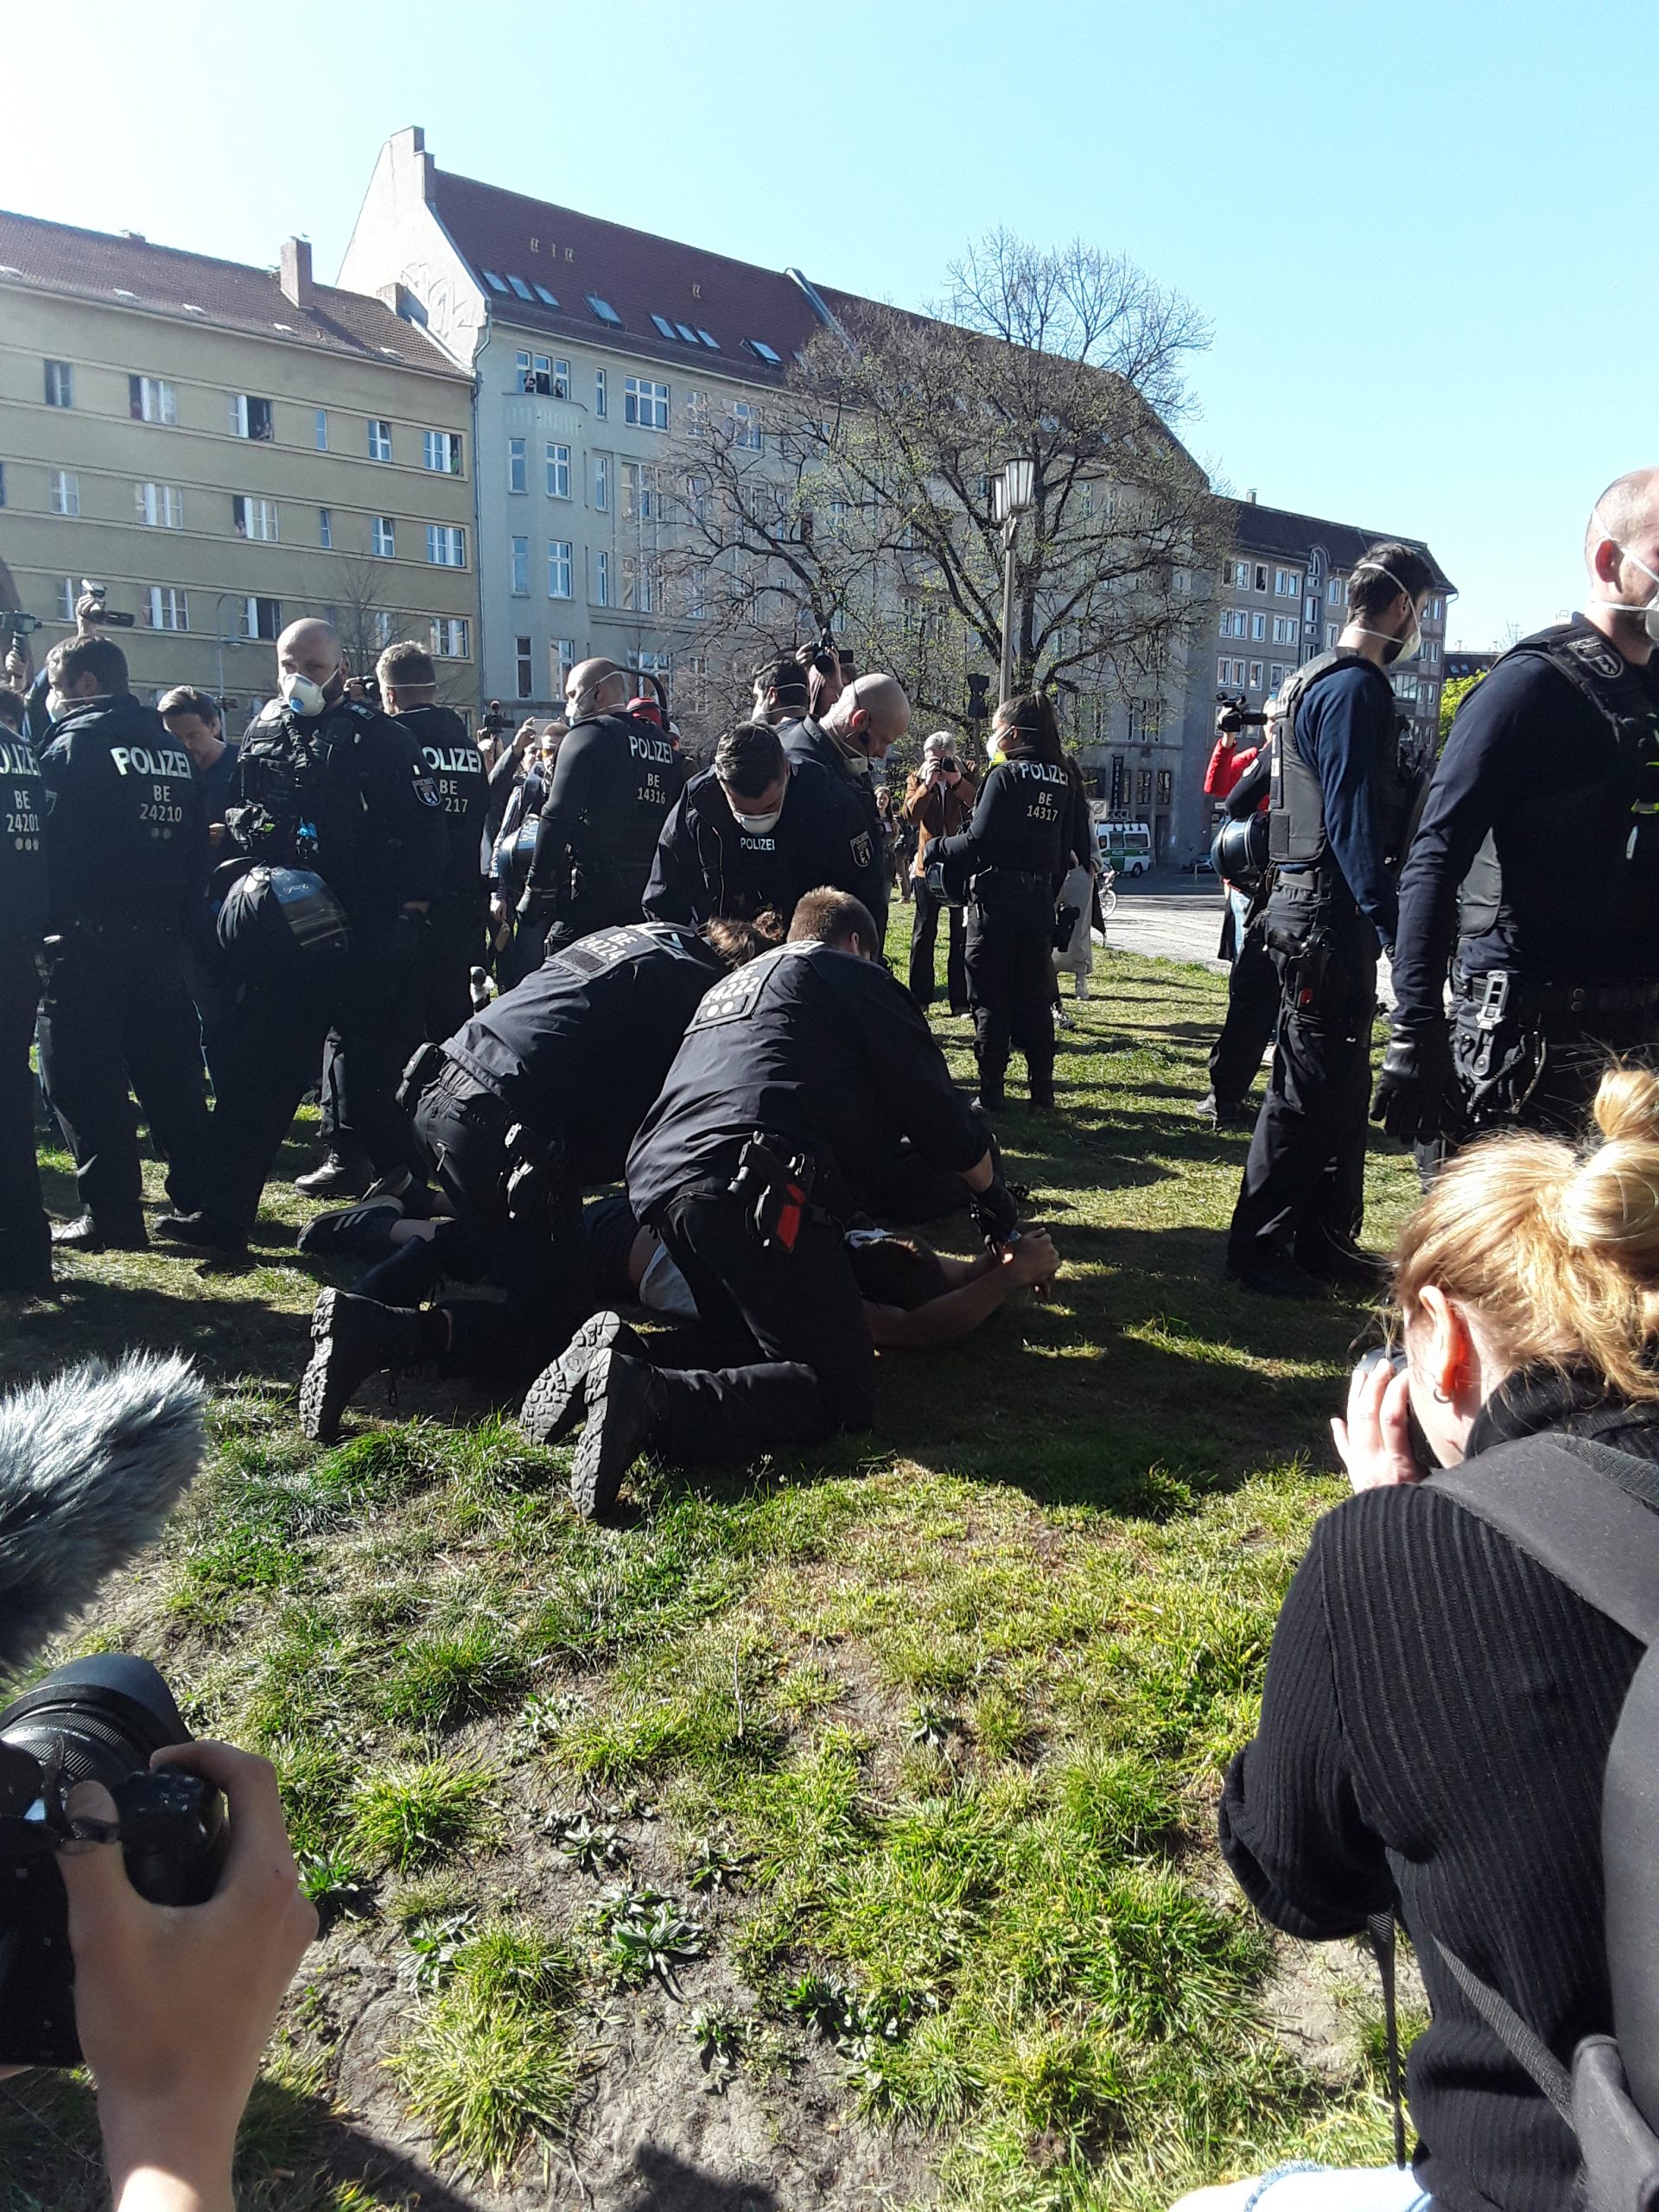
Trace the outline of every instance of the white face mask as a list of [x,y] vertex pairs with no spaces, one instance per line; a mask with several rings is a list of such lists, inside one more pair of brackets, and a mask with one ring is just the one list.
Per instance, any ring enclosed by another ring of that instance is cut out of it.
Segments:
[[849,751],[844,753],[845,765],[849,773],[855,777],[868,777],[872,772],[872,762],[868,756],[855,752]]
[[46,708],[48,717],[54,722],[60,721],[71,708],[79,702],[68,697],[54,689],[48,690]]
[[736,796],[722,785],[727,802],[740,829],[747,834],[757,835],[766,834],[774,829],[781,817],[783,804],[766,813],[753,814],[741,810]]
[[1421,617],[1416,611],[1414,598],[1392,573],[1379,563],[1361,563],[1361,570],[1382,574],[1413,601],[1414,611],[1411,626],[1402,638],[1395,638],[1390,633],[1382,633],[1357,622],[1350,626],[1363,634],[1382,639],[1385,645],[1395,649],[1385,654],[1385,664],[1393,667],[1415,658],[1421,643]]
[[[1653,597],[1639,605],[1614,601],[1599,602],[1616,610],[1640,615],[1643,630],[1650,642],[1659,645],[1659,588]],[[1659,588],[1659,575],[1625,547],[1620,545],[1618,550]]]
[[280,677],[280,690],[284,701],[292,712],[302,717],[308,718],[321,715],[327,702],[324,691],[312,678],[296,672],[284,671]]

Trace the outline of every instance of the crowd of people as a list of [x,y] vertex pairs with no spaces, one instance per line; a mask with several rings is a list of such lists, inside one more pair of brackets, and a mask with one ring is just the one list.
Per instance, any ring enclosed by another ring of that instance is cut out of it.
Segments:
[[[1047,1236],[1021,1224],[995,1135],[1016,1051],[1035,1106],[1053,1104],[1056,975],[1096,865],[1086,799],[1043,695],[1004,701],[977,780],[947,733],[928,738],[901,801],[880,799],[872,772],[908,731],[902,685],[812,648],[761,671],[753,713],[690,773],[667,725],[607,661],[571,670],[564,726],[485,751],[435,700],[430,659],[394,645],[363,697],[327,624],[297,623],[280,640],[281,696],[229,747],[211,698],[175,691],[148,710],[91,610],[28,693],[0,701],[14,833],[3,874],[0,1261],[6,1289],[42,1288],[51,1251],[35,1166],[29,1039],[74,1155],[84,1211],[56,1240],[87,1249],[143,1242],[134,1097],[166,1160],[171,1205],[156,1233],[235,1260],[298,1099],[320,1083],[330,1147],[305,1249],[360,1259],[356,1287],[321,1294],[300,1398],[307,1433],[327,1440],[367,1376],[426,1362],[512,1387],[532,1438],[572,1436],[578,1510],[607,1516],[635,1459],[741,1460],[872,1423],[877,1351],[950,1343],[1059,1266]],[[1221,1847],[1247,1896],[1280,1928],[1316,1941],[1406,1924],[1433,2010],[1409,2057],[1415,2160],[1383,2171],[1284,2168],[1185,2199],[1193,2211],[1562,2212],[1595,2177],[1607,2112],[1624,2156],[1659,2156],[1605,2037],[1619,2025],[1604,1928],[1602,1777],[1659,1605],[1659,1078],[1637,1064],[1659,1030],[1659,470],[1611,485],[1591,512],[1583,613],[1520,642],[1464,703],[1436,765],[1406,759],[1389,671],[1410,658],[1431,575],[1414,548],[1382,543],[1357,566],[1337,646],[1296,671],[1251,760],[1224,726],[1211,782],[1224,809],[1232,983],[1205,1114],[1239,1122],[1269,1038],[1275,1045],[1228,1241],[1229,1272],[1269,1297],[1391,1289],[1398,1348],[1357,1367],[1332,1437],[1357,1495],[1320,1521],[1274,1633],[1259,1730],[1226,1777]],[[240,2081],[305,1935],[257,1772],[224,1765],[235,1818],[266,1864],[252,1912],[225,1911],[224,1953],[251,1946],[247,1989],[218,2073]],[[1388,1263],[1360,1246],[1367,1111],[1416,1150],[1426,1192]],[[978,1098],[957,1086],[929,1027],[940,907],[948,912],[947,1004],[974,1021]],[[67,1868],[78,1959],[92,1911],[133,1916],[111,1866]],[[904,1229],[963,1209],[984,1232],[980,1260],[945,1259]],[[1371,1039],[1379,955],[1391,956],[1396,1008],[1374,1088]],[[908,982],[882,959],[893,890],[913,906]],[[88,1976],[85,2047],[127,2068]]]

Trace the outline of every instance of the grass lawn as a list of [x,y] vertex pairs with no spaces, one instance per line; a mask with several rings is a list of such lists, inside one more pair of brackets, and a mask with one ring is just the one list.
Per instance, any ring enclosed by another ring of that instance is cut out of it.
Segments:
[[[214,1381],[216,1452],[166,1538],[58,1652],[120,1645],[158,1661],[193,1725],[270,1754],[327,1931],[301,1975],[243,2136],[243,2203],[271,2212],[576,2204],[728,2212],[933,2204],[1007,2212],[1135,2211],[1295,2152],[1386,2161],[1370,1987],[1356,1952],[1325,1970],[1264,1932],[1234,1896],[1212,1840],[1221,1768],[1250,1730],[1276,1607],[1315,1516],[1338,1497],[1325,1426],[1365,1316],[1357,1306],[1287,1307],[1224,1287],[1220,1259],[1247,1139],[1192,1120],[1225,985],[1205,969],[1105,954],[1058,1059],[1059,1113],[1009,1112],[1004,1141],[1066,1264],[1051,1303],[1010,1307],[953,1353],[883,1361],[879,1427],[804,1459],[636,1484],[627,1526],[591,1529],[568,1505],[564,1453],[536,1452],[481,1395],[430,1380],[364,1392],[343,1444],[321,1452],[294,1425],[309,1310],[324,1272],[291,1251],[305,1203],[273,1183],[259,1267],[229,1278],[158,1253],[65,1262],[61,1300],[9,1316],[0,1379],[137,1344],[190,1351]],[[103,2201],[83,2087],[43,2075],[0,2086],[0,2209],[87,2212]],[[1406,1159],[1373,1154],[1368,1243],[1385,1242],[1413,1191]],[[52,1157],[49,1204],[71,1212],[66,1160]],[[965,1082],[967,1024],[939,1030]]]

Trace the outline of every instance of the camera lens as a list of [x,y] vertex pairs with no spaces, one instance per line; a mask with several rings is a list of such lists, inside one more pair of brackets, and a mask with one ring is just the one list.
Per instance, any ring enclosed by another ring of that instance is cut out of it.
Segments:
[[57,1765],[66,1790],[84,1779],[96,1779],[107,1786],[147,1767],[155,1750],[188,1740],[188,1732],[162,1677],[148,1661],[130,1656],[102,1653],[68,1662],[48,1675],[40,1684],[0,1712],[0,1741],[30,1753],[44,1766]]

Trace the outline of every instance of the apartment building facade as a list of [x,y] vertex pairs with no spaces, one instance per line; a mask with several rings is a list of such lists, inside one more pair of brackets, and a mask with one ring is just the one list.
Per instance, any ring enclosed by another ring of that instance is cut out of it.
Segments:
[[563,670],[590,654],[694,682],[700,672],[698,581],[663,572],[670,504],[687,489],[667,480],[666,451],[715,410],[760,444],[761,400],[781,389],[788,362],[823,320],[804,282],[439,170],[418,128],[397,133],[385,144],[340,269],[341,284],[390,297],[475,379],[477,510],[486,694],[528,712],[550,713],[562,701]]
[[478,696],[471,381],[447,353],[380,300],[315,283],[306,242],[289,240],[273,271],[9,213],[0,217],[0,552],[22,611],[41,618],[35,657],[69,630],[82,577],[105,583],[111,608],[136,618],[119,635],[141,696],[186,682],[225,697],[234,719],[275,691],[275,636],[299,615],[332,615],[359,662],[394,637],[414,636],[438,654],[445,696],[470,709]]
[[1346,618],[1348,578],[1370,546],[1390,536],[1423,554],[1435,581],[1424,608],[1421,651],[1411,663],[1389,673],[1396,697],[1430,758],[1436,748],[1440,690],[1446,676],[1446,633],[1448,608],[1456,589],[1421,540],[1262,505],[1254,497],[1230,502],[1231,551],[1222,565],[1217,594],[1216,688],[1245,694],[1250,707],[1259,709],[1300,665],[1334,645]]

